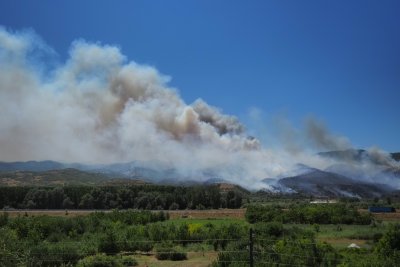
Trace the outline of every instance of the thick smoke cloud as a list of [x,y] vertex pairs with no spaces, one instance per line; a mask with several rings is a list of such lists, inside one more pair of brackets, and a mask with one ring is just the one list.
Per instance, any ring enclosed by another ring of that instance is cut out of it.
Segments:
[[189,105],[182,100],[176,90],[167,86],[170,77],[162,75],[154,68],[129,62],[117,47],[77,41],[72,44],[67,61],[53,69],[43,71],[46,67],[44,63],[37,60],[36,54],[45,54],[50,51],[33,32],[12,33],[0,28],[0,104],[2,108],[0,119],[0,161],[44,160],[49,159],[67,162],[106,163],[136,161],[145,166],[166,169],[175,169],[184,177],[201,177],[205,172],[249,186],[266,177],[274,176],[281,171],[275,155],[270,151],[264,150],[257,139],[247,137],[243,126],[235,117],[226,115],[200,99]]
[[352,148],[351,147],[350,143],[346,138],[338,136],[332,135],[328,130],[324,124],[315,119],[309,118],[306,122],[306,132],[308,139],[315,146],[319,149],[326,150],[343,150]]
[[[12,33],[0,27],[0,161],[55,160],[65,162],[96,163],[137,162],[142,166],[167,170],[172,169],[179,174],[177,179],[194,178],[201,180],[210,178],[209,174],[249,188],[266,187],[260,180],[270,177],[277,177],[289,172],[299,162],[322,169],[332,164],[331,160],[307,153],[298,148],[295,154],[284,149],[264,149],[257,138],[248,138],[244,127],[236,117],[223,114],[220,110],[200,99],[191,104],[186,104],[175,89],[168,87],[169,77],[161,74],[153,67],[138,64],[127,60],[118,47],[77,41],[72,44],[67,62],[53,66],[47,62],[55,52],[32,32]],[[333,149],[347,147],[346,142],[336,140],[325,129],[310,121],[308,134],[318,147]]]

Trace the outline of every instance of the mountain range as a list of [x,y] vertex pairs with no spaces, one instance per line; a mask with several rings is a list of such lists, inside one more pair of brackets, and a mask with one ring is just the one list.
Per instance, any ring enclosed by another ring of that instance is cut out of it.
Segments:
[[[319,153],[318,156],[332,160],[332,164],[323,169],[312,168],[299,163],[293,174],[276,178],[268,178],[263,180],[266,190],[288,193],[299,193],[324,197],[349,197],[366,198],[377,197],[388,194],[400,188],[400,153],[383,154],[372,151],[354,150],[331,151]],[[67,164],[48,160],[50,161],[6,162],[0,162],[0,185],[45,185],[68,184],[84,184],[93,185],[113,182],[126,183],[130,180],[135,183],[153,183],[186,185],[220,183],[229,184],[226,180],[213,176],[211,172],[207,175],[208,179],[199,181],[196,177],[186,177],[178,179],[178,172],[173,169],[161,171],[155,169],[142,167],[139,163],[134,162],[111,164],[98,164],[94,165],[77,163]]]

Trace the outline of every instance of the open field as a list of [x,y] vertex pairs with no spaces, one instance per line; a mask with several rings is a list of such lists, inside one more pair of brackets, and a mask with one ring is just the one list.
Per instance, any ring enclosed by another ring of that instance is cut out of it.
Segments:
[[[246,210],[245,207],[241,209],[221,209],[199,210],[169,210],[163,211],[169,214],[170,219],[186,218],[191,219],[224,219],[222,218],[230,219],[228,218],[237,219],[244,219]],[[31,216],[47,215],[52,216],[83,216],[97,211],[108,212],[113,210],[59,210],[61,209],[53,210],[33,210],[26,209],[22,210],[2,210],[7,213],[12,217],[28,215]],[[400,222],[400,210],[392,213],[372,213],[373,217],[378,220],[390,222]],[[360,212],[369,212],[365,209],[361,209]]]
[[396,222],[400,222],[400,211],[395,211],[397,212],[389,213],[372,213],[373,217],[379,220],[386,221]]
[[246,209],[219,209],[215,210],[182,210],[166,211],[170,215],[170,219],[183,218],[201,219],[218,218],[218,219],[225,218],[244,219]]
[[[28,215],[29,216],[38,216],[42,215],[55,216],[63,216],[61,217],[67,216],[71,217],[80,216],[84,216],[94,212],[96,212],[96,210],[30,210],[26,209],[28,210],[4,210],[3,212],[7,213],[11,217],[24,216]],[[104,210],[104,212],[109,212],[112,210]]]
[[[184,218],[195,219],[220,219],[227,218],[240,219],[244,219],[246,209],[214,209],[210,210],[168,210],[163,212],[169,213],[170,219]],[[109,212],[113,210],[31,210],[25,209],[27,210],[3,210],[7,213],[12,217],[22,216],[26,215],[33,216],[45,215],[54,216],[83,216],[98,211],[105,212]]]
[[354,243],[361,247],[368,248],[376,236],[383,234],[387,229],[387,224],[381,224],[375,227],[368,225],[335,225],[331,224],[325,225],[318,225],[318,232],[315,232],[315,229],[314,225],[304,224],[286,224],[284,228],[289,228],[296,227],[307,230],[313,231],[316,235],[316,239],[319,241],[328,243],[335,247],[340,248],[346,247],[352,243]]

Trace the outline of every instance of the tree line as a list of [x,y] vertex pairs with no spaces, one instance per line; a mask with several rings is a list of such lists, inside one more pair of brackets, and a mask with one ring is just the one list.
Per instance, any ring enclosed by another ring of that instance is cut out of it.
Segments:
[[233,190],[226,192],[222,192],[217,185],[184,187],[178,186],[146,185],[136,185],[134,186],[100,186],[96,187],[90,186],[41,187],[0,187],[0,208],[33,209],[136,209],[159,210],[206,209],[231,208],[240,208],[242,205],[243,193],[237,190]]
[[313,224],[353,224],[366,225],[371,223],[373,217],[368,213],[361,213],[352,205],[342,203],[333,204],[298,204],[292,205],[285,209],[277,205],[248,205],[246,212],[246,220],[251,223],[276,221],[286,223]]

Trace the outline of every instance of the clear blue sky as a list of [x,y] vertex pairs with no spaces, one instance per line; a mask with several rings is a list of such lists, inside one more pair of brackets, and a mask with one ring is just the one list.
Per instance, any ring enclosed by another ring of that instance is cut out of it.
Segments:
[[145,0],[141,1],[37,1],[1,0],[0,5],[0,24],[11,30],[31,28],[59,53],[61,59],[66,59],[71,41],[81,38],[86,40],[118,45],[130,60],[155,66],[161,72],[173,77],[171,85],[178,88],[185,101],[189,103],[200,97],[212,105],[220,107],[224,112],[244,117],[250,108],[257,107],[269,116],[283,112],[295,125],[299,125],[306,116],[313,115],[322,120],[335,133],[347,136],[356,146],[363,147],[378,145],[389,151],[400,151],[400,1],[280,1],[236,1],[232,0],[186,1]]

